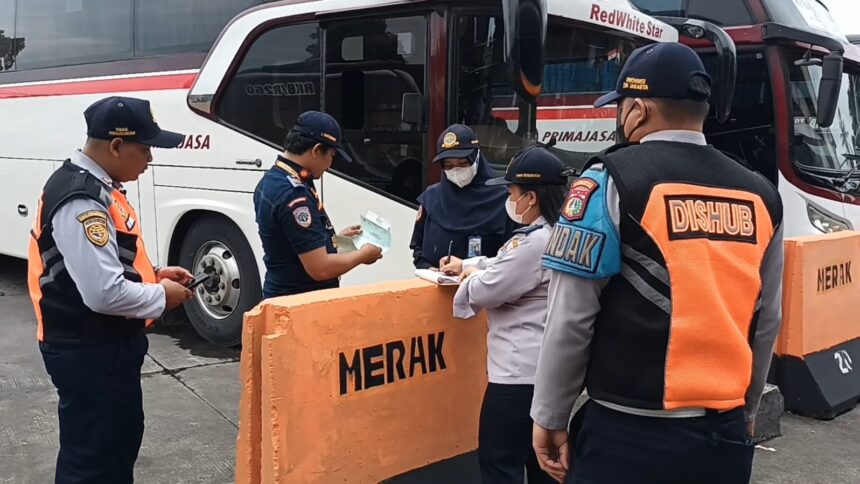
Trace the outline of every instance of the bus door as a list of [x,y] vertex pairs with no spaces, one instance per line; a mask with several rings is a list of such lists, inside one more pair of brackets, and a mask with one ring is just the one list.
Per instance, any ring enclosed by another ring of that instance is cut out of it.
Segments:
[[[406,114],[411,107],[424,105],[425,81],[427,73],[427,20],[425,15],[393,16],[389,14],[368,18],[339,20],[323,24],[325,35],[325,77],[324,110],[339,120],[344,132],[346,147],[353,157],[353,163],[335,159],[333,169],[374,191],[413,204],[423,190],[423,161],[426,151],[423,115],[411,120]],[[323,182],[324,197],[329,197],[328,188]]]

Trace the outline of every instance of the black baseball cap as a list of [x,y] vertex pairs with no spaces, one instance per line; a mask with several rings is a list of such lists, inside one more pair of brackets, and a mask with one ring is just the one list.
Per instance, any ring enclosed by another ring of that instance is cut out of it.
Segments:
[[335,149],[338,154],[346,161],[352,163],[352,158],[343,147],[341,143],[343,138],[342,130],[337,121],[329,114],[317,111],[308,111],[301,114],[297,119],[295,124],[291,130],[303,136]]
[[170,131],[162,130],[157,123],[148,100],[128,97],[111,96],[97,101],[88,107],[84,113],[87,125],[87,134],[89,138],[108,140],[118,138],[158,148],[176,148],[185,139],[184,135]]
[[472,129],[465,125],[461,124],[453,124],[446,129],[439,137],[437,141],[437,154],[432,161],[436,162],[451,158],[470,159],[477,152],[480,143],[476,135]]
[[544,147],[534,146],[521,151],[511,159],[504,176],[487,180],[485,184],[490,186],[515,184],[520,185],[566,185],[567,177],[564,173],[565,167],[561,160]]
[[633,51],[620,73],[615,91],[602,96],[594,103],[594,107],[601,107],[626,97],[637,98],[662,98],[685,99],[703,102],[709,97],[690,90],[690,81],[697,76],[703,78],[710,86],[712,81],[698,55],[688,46],[678,43],[659,43],[641,47]]

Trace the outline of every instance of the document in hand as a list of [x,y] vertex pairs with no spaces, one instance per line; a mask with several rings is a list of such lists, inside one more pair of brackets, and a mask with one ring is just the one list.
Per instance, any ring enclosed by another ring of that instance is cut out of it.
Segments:
[[368,211],[365,215],[361,217],[361,227],[362,233],[353,239],[354,247],[360,248],[369,243],[381,248],[383,254],[391,247],[391,227],[389,222],[385,219],[372,211]]
[[414,274],[418,277],[436,284],[445,286],[450,285],[459,285],[459,278],[456,276],[448,276],[443,273],[426,269],[417,269]]
[[351,237],[346,237],[337,235],[333,237],[333,241],[338,253],[347,253],[352,252],[358,250],[355,246],[355,240]]

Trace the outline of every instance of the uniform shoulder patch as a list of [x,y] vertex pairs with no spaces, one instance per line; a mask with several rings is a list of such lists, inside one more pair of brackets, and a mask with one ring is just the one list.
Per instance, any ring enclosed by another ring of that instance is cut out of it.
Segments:
[[104,247],[110,241],[110,233],[108,228],[107,215],[105,212],[97,210],[91,210],[78,215],[77,219],[82,225],[86,238],[93,244],[99,247]]
[[497,252],[497,259],[501,259],[505,257],[509,253],[520,246],[521,240],[525,238],[525,237],[518,234],[512,238],[505,243]]
[[306,228],[310,227],[312,220],[311,212],[307,205],[303,205],[296,208],[292,211],[293,216],[299,226]]
[[422,205],[419,205],[418,210],[416,217],[416,222],[420,222],[423,218],[424,214],[424,210]]
[[568,195],[562,207],[561,214],[567,221],[578,221],[583,219],[587,205],[592,195],[599,187],[598,182],[589,177],[580,177],[573,182]]
[[300,204],[305,203],[306,205],[307,201],[307,197],[299,197],[295,199],[288,203],[288,207],[292,209],[293,208]]

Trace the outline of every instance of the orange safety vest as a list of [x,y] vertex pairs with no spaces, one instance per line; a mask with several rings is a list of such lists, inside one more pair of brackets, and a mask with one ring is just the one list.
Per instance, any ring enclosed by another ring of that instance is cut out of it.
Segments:
[[[41,196],[29,246],[28,261],[28,285],[38,322],[37,338],[42,342],[79,345],[97,343],[128,336],[150,325],[153,321],[100,314],[89,309],[84,303],[75,283],[65,268],[64,258],[57,248],[53,235],[52,217],[66,202],[78,198],[88,198],[97,201],[111,219],[116,229],[116,240],[119,250],[119,259],[124,268],[123,278],[136,283],[156,283],[156,275],[144,245],[137,215],[123,193],[106,185],[87,171],[81,169],[67,160],[48,180]],[[108,241],[103,225],[95,224],[91,229],[84,227],[91,241],[97,244]]]
[[685,408],[732,409],[743,405],[753,369],[752,341],[755,335],[761,286],[762,260],[782,219],[782,203],[774,186],[761,176],[736,163],[712,147],[656,141],[635,146],[621,147],[595,158],[603,163],[618,188],[620,211],[621,273],[610,278],[600,297],[600,309],[594,327],[586,385],[592,398],[635,408],[671,410]]

